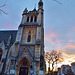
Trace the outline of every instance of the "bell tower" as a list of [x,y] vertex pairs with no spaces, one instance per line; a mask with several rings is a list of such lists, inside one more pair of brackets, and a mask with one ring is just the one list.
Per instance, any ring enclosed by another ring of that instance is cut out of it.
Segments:
[[[44,11],[43,8],[43,4],[42,0],[40,0],[38,4],[38,10],[35,9],[35,7],[32,11],[28,11],[28,10],[26,7],[24,11],[23,10],[22,19],[20,25],[19,25],[17,34],[15,42],[14,50],[16,50],[16,55],[18,56],[17,63],[19,63],[19,60],[23,60],[21,59],[26,58],[27,60],[30,64],[28,67],[28,75],[32,70],[34,73],[34,75],[40,75],[40,74],[40,72],[41,70],[43,74],[41,74],[42,75],[46,74],[45,73],[45,67],[44,52],[44,26],[43,19],[44,21],[43,16]],[[19,70],[15,71],[18,73],[16,74],[18,75],[19,72],[17,72]],[[20,69],[20,67],[17,68]],[[32,65],[32,69],[31,67]]]

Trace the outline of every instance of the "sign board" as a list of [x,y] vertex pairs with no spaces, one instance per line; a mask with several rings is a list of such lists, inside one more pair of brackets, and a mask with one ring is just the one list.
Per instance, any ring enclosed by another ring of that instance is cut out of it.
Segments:
[[34,74],[34,72],[32,71],[30,71],[30,74]]
[[15,70],[10,70],[10,74],[15,74]]
[[45,75],[42,73],[44,72],[40,70],[39,73],[39,75]]

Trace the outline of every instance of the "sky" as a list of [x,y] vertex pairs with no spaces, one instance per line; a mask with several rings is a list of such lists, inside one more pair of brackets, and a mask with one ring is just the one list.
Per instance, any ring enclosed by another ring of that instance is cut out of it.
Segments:
[[[52,50],[61,50],[62,52],[62,53],[64,60],[63,64],[70,64],[71,62],[75,62],[75,0],[57,0],[62,4],[60,4],[53,0],[43,0],[44,6],[44,29],[45,33],[44,35],[45,39],[44,37],[45,43],[45,52]],[[27,8],[29,10],[33,10],[36,4],[36,9],[38,9],[38,4],[39,0],[6,0],[8,1],[4,0],[0,0],[0,5],[1,5],[5,2],[6,2],[6,6],[2,7],[1,9],[5,11],[8,15],[6,15],[0,12],[0,30],[17,30],[19,25],[20,25],[22,17],[22,14],[25,8]]]

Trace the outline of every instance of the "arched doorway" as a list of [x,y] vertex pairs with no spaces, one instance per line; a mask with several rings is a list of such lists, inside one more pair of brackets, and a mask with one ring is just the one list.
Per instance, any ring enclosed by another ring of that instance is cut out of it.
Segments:
[[17,68],[16,72],[17,70],[16,74],[17,72],[17,75],[29,75],[30,71],[30,63],[27,58],[23,57],[25,58],[22,58],[18,64]]

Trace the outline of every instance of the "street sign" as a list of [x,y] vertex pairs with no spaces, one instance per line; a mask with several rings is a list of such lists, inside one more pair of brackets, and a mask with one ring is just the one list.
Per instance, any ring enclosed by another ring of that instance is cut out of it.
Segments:
[[15,70],[10,70],[10,74],[15,74]]
[[30,74],[33,74],[35,72],[31,71],[30,70]]
[[41,69],[39,72],[39,75],[44,75],[43,71]]

